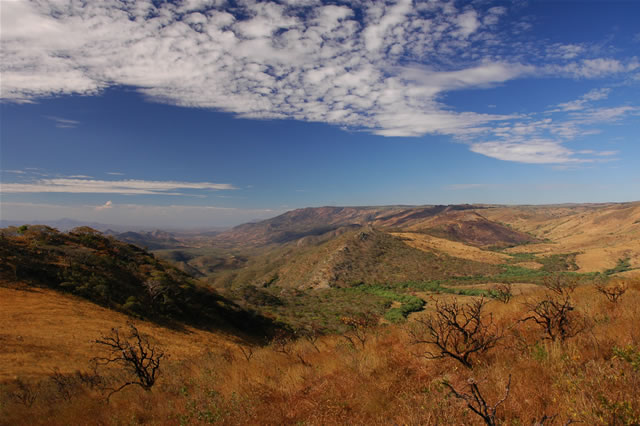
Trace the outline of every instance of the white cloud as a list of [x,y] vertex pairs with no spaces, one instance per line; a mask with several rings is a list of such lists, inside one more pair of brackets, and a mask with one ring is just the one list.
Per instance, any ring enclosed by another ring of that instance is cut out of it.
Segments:
[[[370,2],[348,6],[325,5],[315,7],[312,12],[296,2],[286,5],[269,2],[242,2],[232,10],[203,0],[155,5],[150,1],[119,3],[117,8],[106,2],[59,2],[17,3],[3,7],[2,98],[26,102],[38,97],[70,93],[90,94],[113,84],[137,86],[142,93],[155,100],[185,106],[221,109],[254,118],[285,118],[332,123],[342,126],[368,129],[387,136],[418,135],[428,132],[466,133],[470,125],[498,120],[502,117],[466,112],[457,113],[436,102],[435,96],[443,91],[505,81],[519,75],[517,63],[463,60],[458,63],[450,62],[469,47],[469,38],[487,31],[505,12],[504,8],[457,10],[453,3],[437,1],[415,5],[409,0],[401,0],[393,4]],[[400,63],[423,62],[431,56],[442,64],[431,71],[432,82],[408,81],[389,71],[401,72]],[[447,124],[441,127],[436,123],[444,115]],[[394,125],[397,117],[403,117],[403,126]],[[363,16],[363,20],[356,19],[356,11]]]
[[[506,7],[489,7],[478,1],[460,10],[453,1],[413,2],[409,0],[360,2],[347,5],[322,5],[312,0],[303,2],[243,1],[230,8],[224,1],[192,0],[177,2],[85,2],[44,0],[36,2],[4,2],[2,6],[2,48],[0,52],[1,98],[16,102],[29,102],[38,98],[72,93],[93,94],[112,85],[134,86],[149,99],[181,106],[219,109],[252,118],[282,118],[329,123],[355,129],[362,129],[386,136],[418,136],[431,133],[450,134],[466,142],[493,143],[500,128],[514,127],[514,132],[522,131],[526,125],[513,125],[514,115],[481,114],[473,111],[457,111],[443,103],[444,93],[453,90],[491,87],[524,76],[594,78],[633,72],[640,67],[637,60],[587,57],[588,48],[581,44],[555,44],[540,48],[545,54],[542,64],[526,63],[527,53],[538,42],[506,49],[509,35],[496,26],[507,12]],[[530,150],[534,160],[564,158],[533,144]],[[60,128],[78,125],[74,120],[52,117]],[[22,186],[22,190],[56,186],[49,182]],[[577,125],[557,126],[555,131],[569,135]],[[573,111],[594,99],[583,98]],[[127,188],[147,194],[147,188]]]
[[632,72],[640,67],[637,60],[633,59],[626,63],[617,59],[607,58],[595,58],[591,59],[584,59],[580,61],[576,61],[560,65],[548,65],[542,68],[546,73],[554,75],[566,75],[578,78],[600,78],[612,75]]
[[74,128],[78,126],[79,122],[79,121],[75,120],[67,119],[54,116],[46,116],[46,118],[55,122],[56,123],[56,127],[61,128]]
[[579,162],[589,161],[574,158],[571,151],[554,141],[542,140],[529,140],[525,143],[519,143],[504,141],[495,141],[475,143],[471,145],[471,151],[502,160],[536,164]]
[[82,179],[60,178],[43,179],[30,183],[3,183],[0,189],[0,193],[108,193],[130,195],[185,195],[174,191],[181,190],[230,190],[236,188],[229,184],[222,184],[206,182],[147,181],[141,180],[127,180],[113,181]]
[[113,208],[113,204],[111,200],[108,200],[104,205],[98,206],[95,209],[99,211],[100,210],[110,209]]
[[457,16],[457,24],[459,28],[457,35],[463,38],[467,38],[479,28],[481,24],[478,20],[478,14],[473,10],[469,10]]
[[545,118],[538,118],[539,113],[515,118],[509,122],[489,129],[487,139],[472,142],[470,148],[474,152],[500,160],[536,164],[557,164],[562,163],[575,164],[611,161],[601,158],[614,156],[618,151],[600,151],[568,148],[567,144],[581,137],[599,133],[600,129],[592,126],[603,124],[614,124],[631,115],[640,114],[640,108],[631,106],[605,107],[595,107],[593,102],[607,99],[612,90],[608,88],[592,89],[578,99],[559,104],[553,109],[545,112]]
[[590,102],[600,100],[606,99],[611,91],[611,88],[602,88],[598,89],[594,89],[584,95],[580,98],[576,100],[564,103],[557,105],[558,109],[552,112],[561,111],[577,111],[585,109]]

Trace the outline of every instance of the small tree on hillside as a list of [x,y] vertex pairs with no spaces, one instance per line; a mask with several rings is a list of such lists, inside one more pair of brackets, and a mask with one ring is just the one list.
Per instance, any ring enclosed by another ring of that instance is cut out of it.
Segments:
[[496,284],[491,290],[491,293],[493,297],[502,302],[506,304],[509,303],[513,296],[512,287],[513,286],[509,283]]
[[506,401],[509,395],[511,383],[511,375],[509,375],[509,379],[506,388],[504,396],[498,401],[495,404],[491,405],[482,394],[475,379],[469,379],[467,382],[471,393],[464,393],[457,390],[448,382],[444,380],[443,385],[448,388],[455,397],[466,402],[468,408],[483,419],[486,425],[491,426],[496,425],[496,412],[499,406]]
[[148,391],[153,387],[159,374],[161,361],[165,356],[164,352],[151,345],[147,337],[142,336],[134,324],[128,322],[129,332],[127,337],[122,336],[118,328],[112,328],[111,333],[94,341],[107,351],[106,356],[93,358],[94,363],[98,366],[119,365],[128,373],[129,379],[119,387],[111,390],[107,398],[130,385],[137,385]]
[[409,330],[414,344],[427,344],[428,348],[422,356],[430,359],[453,358],[468,368],[472,368],[475,354],[484,353],[496,346],[504,333],[493,323],[492,314],[484,315],[483,311],[487,303],[485,298],[475,300],[468,304],[461,304],[455,299],[451,302],[436,302],[435,313],[426,319],[416,320],[417,325]]
[[355,348],[356,347],[355,342],[358,341],[363,350],[368,339],[371,331],[377,324],[379,320],[377,316],[369,312],[366,313],[362,313],[354,316],[346,316],[341,318],[341,322],[346,326],[347,330],[342,336]]
[[597,291],[605,296],[609,301],[613,303],[617,303],[619,298],[626,292],[628,287],[625,282],[618,282],[612,285],[606,285],[602,283],[597,283],[595,287]]
[[560,276],[552,276],[543,283],[547,290],[544,297],[536,301],[525,303],[530,315],[522,319],[523,322],[532,320],[544,330],[547,339],[554,341],[559,340],[563,341],[567,339],[575,336],[587,328],[587,323],[585,318],[576,311],[572,298],[572,294],[577,286],[575,279],[566,279]]

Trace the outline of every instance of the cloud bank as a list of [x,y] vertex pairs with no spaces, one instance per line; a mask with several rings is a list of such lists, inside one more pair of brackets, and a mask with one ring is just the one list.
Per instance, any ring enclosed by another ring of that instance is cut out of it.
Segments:
[[3,183],[0,187],[0,193],[80,193],[136,195],[186,195],[180,192],[174,192],[181,190],[211,191],[236,189],[233,185],[205,182],[148,181],[142,180],[125,180],[115,181],[66,178],[53,178],[49,179],[41,179],[34,182],[22,183]]
[[[574,159],[574,153],[563,146],[560,139],[501,141],[494,128],[519,126],[519,116],[456,111],[444,104],[441,96],[448,91],[491,86],[524,76],[553,75],[575,78],[595,78],[638,70],[637,60],[624,63],[616,59],[584,57],[587,47],[576,44],[547,46],[545,56],[554,63],[532,65],[525,56],[507,48],[512,42],[501,35],[507,9],[481,3],[462,5],[449,1],[354,2],[350,4],[325,4],[312,0],[299,2],[198,0],[167,2],[109,0],[94,2],[38,0],[2,2],[1,98],[15,102],[31,102],[38,98],[68,94],[91,95],[113,85],[134,86],[151,100],[188,107],[209,108],[231,112],[243,117],[272,119],[283,118],[328,123],[387,136],[451,135],[470,144],[473,151],[504,160],[532,162],[563,162]],[[59,127],[77,126],[73,120],[55,119]],[[509,31],[528,27],[517,23]]]

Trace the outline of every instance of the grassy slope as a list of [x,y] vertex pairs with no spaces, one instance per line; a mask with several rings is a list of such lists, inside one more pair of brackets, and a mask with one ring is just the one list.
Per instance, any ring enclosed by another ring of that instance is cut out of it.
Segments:
[[515,252],[535,252],[545,254],[578,253],[576,260],[580,272],[589,272],[602,271],[615,267],[619,260],[629,258],[631,268],[640,268],[640,202],[632,203],[564,206],[499,207],[485,210],[483,214],[489,219],[510,224],[515,229],[530,233],[548,241],[514,248],[508,251]]
[[168,328],[146,321],[136,320],[125,314],[101,307],[76,296],[65,294],[49,289],[14,285],[13,288],[0,286],[0,366],[0,382],[18,377],[27,379],[46,376],[56,367],[64,374],[87,369],[91,358],[96,356],[97,347],[91,342],[109,332],[112,327],[124,327],[128,321],[134,321],[142,332],[149,335],[177,361],[195,357],[211,349],[220,350],[243,340],[230,334],[217,331],[206,331],[188,326],[177,329]]
[[147,251],[102,235],[88,228],[80,228],[68,233],[61,233],[48,227],[34,226],[25,229],[7,229],[0,231],[0,278],[7,282],[22,282],[31,286],[49,288],[76,295],[101,305],[133,316],[176,326],[186,323],[206,328],[231,328],[254,331],[259,335],[265,335],[273,325],[268,320],[243,310],[239,306],[199,283],[170,264],[160,261]]
[[637,423],[640,419],[640,398],[637,393],[640,382],[640,336],[634,326],[640,317],[640,282],[634,281],[617,306],[610,304],[589,285],[579,287],[573,297],[578,312],[590,319],[590,330],[563,343],[546,342],[536,326],[516,322],[526,314],[522,301],[542,296],[539,289],[517,297],[508,305],[492,301],[487,308],[499,326],[511,329],[499,346],[485,355],[479,356],[473,370],[464,369],[452,359],[428,360],[418,356],[425,348],[413,345],[401,327],[385,326],[370,330],[364,347],[352,346],[339,336],[321,337],[313,346],[304,339],[292,344],[283,353],[275,347],[258,348],[248,362],[236,348],[224,354],[200,356],[188,362],[169,362],[153,392],[130,388],[114,396],[107,405],[97,392],[81,388],[68,400],[60,399],[55,388],[44,388],[33,405],[28,407],[8,398],[11,384],[0,395],[0,414],[7,424],[123,423],[164,424],[203,424],[216,421],[225,424],[389,424],[437,424],[444,419],[451,424],[481,424],[480,420],[460,401],[450,396],[442,383],[445,379],[460,391],[468,392],[468,382],[472,377],[489,403],[493,404],[502,397],[510,375],[511,389],[509,396],[496,412],[499,424],[532,424],[545,416],[554,418],[550,424],[565,424],[570,421],[596,425]]

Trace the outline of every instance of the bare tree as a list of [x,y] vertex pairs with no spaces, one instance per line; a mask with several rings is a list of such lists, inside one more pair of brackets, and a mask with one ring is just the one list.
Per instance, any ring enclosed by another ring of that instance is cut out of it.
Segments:
[[503,332],[494,324],[492,315],[483,315],[484,306],[488,303],[485,298],[475,300],[468,304],[461,304],[455,299],[451,302],[436,302],[435,313],[423,320],[416,320],[417,325],[409,330],[414,344],[428,344],[430,348],[422,356],[431,359],[450,357],[458,361],[468,368],[473,368],[473,356],[478,353],[484,353],[496,346],[498,342],[503,336]]
[[483,419],[486,425],[491,426],[496,425],[496,412],[498,407],[505,402],[509,395],[511,382],[511,374],[509,378],[503,398],[491,406],[482,394],[475,380],[471,378],[468,381],[470,393],[463,393],[456,390],[451,384],[446,381],[443,382],[443,385],[448,388],[455,397],[466,402],[467,407]]
[[625,282],[617,282],[615,285],[607,286],[602,283],[597,283],[595,287],[597,291],[604,295],[609,301],[613,303],[617,303],[619,298],[626,292],[628,287]]
[[555,341],[559,339],[562,341],[575,336],[587,328],[587,323],[585,318],[577,312],[573,303],[571,296],[576,287],[575,281],[564,282],[555,276],[544,284],[547,289],[547,294],[540,300],[524,303],[529,310],[530,315],[520,320],[524,322],[532,320],[541,327],[546,334],[546,338]]
[[371,329],[377,324],[378,318],[374,315],[370,313],[364,313],[357,316],[342,317],[341,322],[347,326],[347,331],[343,334],[343,338],[350,342],[353,347],[356,347],[355,341],[359,342],[363,350],[369,337]]
[[119,365],[128,372],[131,378],[118,388],[112,389],[107,398],[130,385],[137,385],[148,391],[152,388],[156,381],[160,370],[161,361],[165,356],[164,352],[151,345],[147,338],[141,334],[134,324],[128,322],[129,336],[125,338],[120,333],[119,328],[112,328],[111,334],[96,340],[95,343],[106,349],[107,355],[103,357],[96,357],[92,360],[98,366],[103,366],[115,364]]
[[494,286],[491,290],[493,297],[502,302],[506,304],[509,303],[513,296],[512,287],[511,283],[501,283],[503,284],[498,284]]

